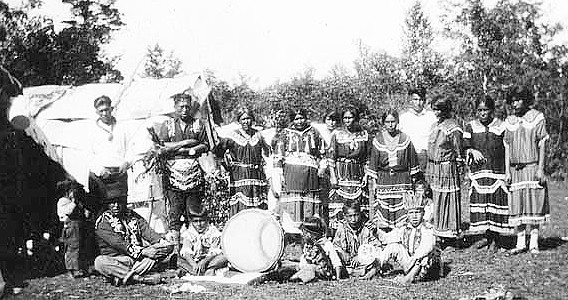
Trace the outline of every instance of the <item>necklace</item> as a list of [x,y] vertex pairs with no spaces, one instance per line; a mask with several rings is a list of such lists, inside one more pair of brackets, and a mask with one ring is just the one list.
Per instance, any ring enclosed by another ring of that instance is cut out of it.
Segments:
[[100,119],[96,121],[98,127],[102,129],[109,134],[108,141],[112,141],[113,139],[113,132],[115,123],[110,124],[110,130],[106,128],[102,125],[99,123]]

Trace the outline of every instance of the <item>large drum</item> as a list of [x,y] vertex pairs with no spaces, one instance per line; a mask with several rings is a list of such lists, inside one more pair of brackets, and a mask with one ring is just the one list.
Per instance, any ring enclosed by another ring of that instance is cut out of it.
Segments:
[[222,247],[224,254],[233,267],[243,272],[264,272],[269,270],[277,264],[283,253],[284,247],[284,233],[278,221],[268,211],[257,209],[246,209],[233,216],[226,224],[222,234]]

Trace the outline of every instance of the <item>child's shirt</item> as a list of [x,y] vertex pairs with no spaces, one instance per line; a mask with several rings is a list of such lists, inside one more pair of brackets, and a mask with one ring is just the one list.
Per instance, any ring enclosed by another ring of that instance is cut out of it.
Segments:
[[214,225],[210,224],[207,229],[203,234],[199,234],[191,224],[188,228],[183,227],[180,235],[182,246],[180,251],[180,255],[185,258],[190,258],[196,261],[199,261],[210,255],[222,254],[221,245],[221,233]]
[[363,244],[376,244],[377,241],[370,228],[372,224],[368,223],[360,226],[362,227],[357,230],[352,228],[346,221],[341,221],[338,225],[333,241],[334,246],[340,251],[347,253],[352,258],[356,256],[358,252],[359,247]]
[[409,223],[403,226],[394,229],[390,232],[386,233],[381,231],[378,231],[379,238],[383,244],[400,243],[408,250],[408,254],[418,259],[425,257],[434,250],[435,246],[434,226],[427,222],[423,222],[415,228]]

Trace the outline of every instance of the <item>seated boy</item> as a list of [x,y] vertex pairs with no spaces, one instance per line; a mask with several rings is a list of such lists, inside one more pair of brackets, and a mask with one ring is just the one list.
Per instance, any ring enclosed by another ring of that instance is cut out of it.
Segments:
[[398,263],[404,272],[404,276],[397,278],[397,281],[402,284],[408,284],[414,281],[426,280],[430,277],[434,277],[439,274],[440,262],[440,253],[435,246],[435,236],[432,224],[423,221],[424,209],[427,199],[418,194],[405,198],[405,207],[407,211],[408,220],[406,225],[395,229],[387,233],[378,231],[379,239],[386,245],[379,255],[379,262],[382,267],[387,263]]
[[289,279],[294,280],[300,280],[305,283],[316,279],[329,280],[335,279],[339,280],[343,266],[339,257],[331,241],[325,237],[326,231],[325,226],[322,220],[317,217],[308,217],[300,226],[304,243],[299,265],[299,270]]
[[337,252],[345,265],[349,275],[356,276],[362,276],[366,274],[370,266],[366,264],[362,264],[357,256],[360,245],[371,244],[375,246],[378,242],[373,234],[369,224],[361,212],[361,207],[358,201],[348,201],[343,206],[344,219],[338,223],[333,242]]
[[215,275],[215,270],[227,267],[227,261],[222,253],[221,246],[221,233],[214,225],[209,223],[207,211],[203,210],[189,216],[189,225],[184,231],[183,229],[180,235],[182,243],[178,265],[181,269],[193,275]]

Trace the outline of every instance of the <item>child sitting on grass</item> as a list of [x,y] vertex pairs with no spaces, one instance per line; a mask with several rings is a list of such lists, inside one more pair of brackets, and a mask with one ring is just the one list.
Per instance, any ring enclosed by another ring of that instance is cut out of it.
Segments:
[[300,280],[305,283],[318,279],[325,280],[330,280],[334,279],[339,280],[343,266],[341,260],[332,243],[326,236],[326,230],[323,221],[317,217],[308,217],[301,223],[300,228],[302,231],[302,236],[304,243],[299,265],[299,270],[289,279],[294,280]]
[[360,246],[367,244],[376,245],[378,242],[371,228],[372,226],[362,214],[360,203],[352,200],[345,203],[342,208],[344,216],[343,220],[339,222],[333,239],[333,243],[339,255],[346,267],[348,274],[352,276],[364,276],[369,270],[371,266],[367,264],[362,264],[357,256]]
[[408,284],[414,281],[419,281],[426,280],[439,275],[440,261],[440,252],[435,246],[436,242],[433,225],[423,220],[425,208],[429,200],[419,193],[405,198],[405,207],[407,211],[407,223],[401,227],[393,229],[390,233],[378,231],[378,238],[386,245],[379,255],[379,262],[382,267],[389,263],[396,263],[401,267],[404,272],[403,276],[396,279],[397,283]]
[[221,247],[221,233],[214,225],[209,223],[207,211],[203,210],[200,212],[189,216],[189,224],[180,234],[182,245],[180,252],[180,256],[178,259],[178,266],[184,271],[193,275],[214,275],[216,270],[227,267],[227,261],[222,252]]

